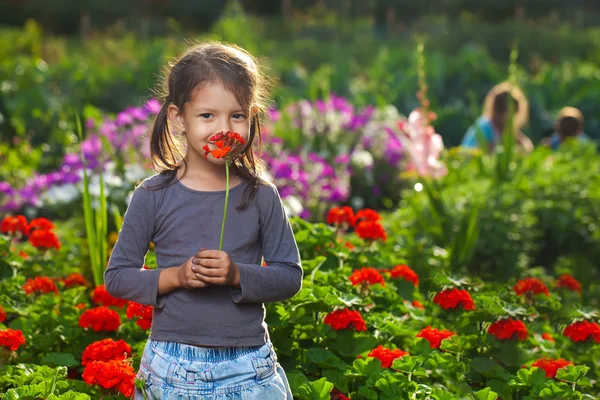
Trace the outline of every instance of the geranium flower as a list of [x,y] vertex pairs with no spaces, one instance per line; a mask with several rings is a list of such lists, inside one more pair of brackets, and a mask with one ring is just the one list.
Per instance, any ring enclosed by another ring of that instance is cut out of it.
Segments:
[[542,293],[549,297],[549,292],[547,287],[542,281],[537,278],[528,278],[521,280],[520,279],[514,287],[514,290],[517,295],[527,295],[529,296]]
[[369,221],[374,222],[382,220],[382,218],[378,212],[372,209],[367,208],[365,209],[359,210],[356,214],[355,218],[356,222],[365,221]]
[[82,328],[87,329],[92,328],[95,332],[104,331],[117,331],[121,323],[120,317],[117,312],[106,307],[102,306],[102,307],[93,308],[85,311],[81,316],[79,320],[79,324]]
[[55,233],[51,231],[35,230],[29,237],[29,242],[35,247],[39,249],[47,249],[54,248],[59,251],[61,245],[59,240]]
[[561,275],[556,283],[556,287],[559,288],[566,288],[569,290],[580,293],[582,292],[582,287],[579,281],[578,281],[572,276],[568,274],[565,274]]
[[20,233],[24,236],[29,236],[29,228],[26,217],[22,215],[18,215],[16,216],[8,216],[3,219],[0,225],[0,231],[5,234],[9,234],[14,235]]
[[27,280],[23,287],[26,294],[43,294],[52,292],[58,294],[58,289],[53,280],[47,277],[36,277]]
[[371,351],[368,355],[368,357],[376,358],[380,360],[383,368],[390,368],[392,365],[394,360],[402,357],[409,354],[409,353],[400,349],[396,349],[392,350],[393,349],[386,348],[380,345]]
[[443,340],[457,334],[449,330],[439,330],[430,326],[428,326],[419,332],[416,337],[423,338],[429,342],[431,348],[439,349],[442,341]]
[[0,347],[6,348],[12,351],[16,351],[21,345],[25,345],[26,341],[21,330],[14,330],[9,328],[4,330],[0,330]]
[[119,298],[114,297],[108,293],[104,284],[102,284],[95,288],[92,295],[92,301],[97,305],[102,305],[108,307],[112,306],[116,307],[121,308],[127,304],[127,300]]
[[408,265],[396,265],[390,272],[392,278],[401,278],[407,281],[412,282],[415,287],[419,285],[419,278],[415,271],[411,269]]
[[353,328],[357,331],[367,331],[366,325],[361,315],[358,311],[352,310],[344,309],[342,310],[337,310],[330,313],[324,318],[324,323],[331,326],[335,330],[339,330]]
[[515,320],[511,318],[506,318],[493,323],[488,329],[488,333],[494,335],[500,340],[509,340],[518,337],[521,341],[526,340],[528,336],[528,332],[527,328],[523,322],[518,320]]
[[53,223],[49,220],[45,218],[41,217],[31,220],[29,224],[29,228],[30,232],[32,232],[36,230],[45,230],[47,231],[55,229],[55,227]]
[[82,375],[82,379],[89,385],[97,385],[105,389],[110,389],[118,391],[128,398],[132,396],[134,389],[134,385],[135,373],[132,366],[128,363],[123,361],[113,360],[108,362],[100,361],[91,361],[86,367]]
[[229,131],[225,133],[221,132],[210,137],[208,145],[202,146],[205,152],[204,157],[207,158],[209,154],[216,158],[224,158],[228,156],[233,149],[239,145],[244,145],[247,143],[240,134]]
[[434,303],[438,304],[444,309],[455,309],[461,304],[464,310],[469,311],[475,310],[475,306],[470,294],[465,290],[461,290],[457,288],[443,290],[436,294],[433,299]]
[[136,319],[136,323],[141,329],[146,330],[150,329],[152,323],[153,313],[154,307],[134,302],[129,302],[127,307],[126,314],[128,319]]
[[343,227],[345,228],[354,226],[356,221],[355,220],[354,213],[351,207],[347,206],[342,207],[333,207],[328,213],[326,220],[328,224]]
[[83,286],[87,287],[91,284],[79,273],[72,273],[65,278],[63,282],[64,282],[64,286],[65,288],[69,288],[77,286]]
[[543,339],[547,341],[554,342],[555,340],[549,333],[545,332],[541,335]]
[[93,343],[87,346],[82,355],[82,364],[84,367],[91,362],[96,361],[124,360],[131,356],[132,350],[129,344],[123,340],[116,341],[111,338],[107,338]]
[[385,281],[382,275],[378,271],[373,268],[361,268],[363,269],[353,271],[353,272],[349,278],[353,286],[362,285],[360,284],[369,285],[373,285],[378,283],[385,287]]
[[600,343],[600,326],[594,322],[586,321],[579,321],[572,324],[565,328],[563,334],[570,339],[575,342],[583,342],[588,340],[588,339],[592,340],[596,343]]
[[5,321],[7,317],[7,313],[6,312],[2,306],[0,306],[0,322],[4,322]]
[[575,365],[571,362],[563,359],[540,358],[532,364],[532,367],[538,367],[542,369],[546,372],[546,377],[551,378],[555,378],[557,373],[558,369],[564,368],[570,365]]
[[385,242],[387,239],[387,235],[385,230],[379,222],[375,221],[362,221],[357,224],[355,230],[356,234],[363,239],[372,241],[379,240]]

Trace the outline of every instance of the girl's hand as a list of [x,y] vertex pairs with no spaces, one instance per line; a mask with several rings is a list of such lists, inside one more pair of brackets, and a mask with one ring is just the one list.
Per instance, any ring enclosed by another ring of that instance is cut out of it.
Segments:
[[226,252],[217,250],[211,250],[201,249],[192,259],[192,270],[198,279],[204,282],[213,284],[239,287],[240,283],[239,268],[236,263],[232,261],[230,257]]
[[198,278],[196,273],[193,271],[193,267],[192,261],[195,257],[191,257],[182,265],[176,268],[177,271],[176,274],[177,287],[181,287],[187,289],[191,289],[202,288],[208,286],[208,284]]

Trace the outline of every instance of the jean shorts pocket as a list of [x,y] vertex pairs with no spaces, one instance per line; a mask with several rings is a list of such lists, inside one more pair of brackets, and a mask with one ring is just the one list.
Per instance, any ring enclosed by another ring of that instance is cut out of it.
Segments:
[[209,364],[185,361],[181,362],[173,361],[170,366],[167,375],[166,383],[178,389],[188,389],[201,392],[212,391],[214,387],[214,379],[212,371],[213,366]]
[[269,354],[265,357],[256,357],[252,359],[252,364],[254,369],[256,373],[256,380],[261,381],[269,378],[275,374],[276,370],[276,361],[273,356],[273,354]]

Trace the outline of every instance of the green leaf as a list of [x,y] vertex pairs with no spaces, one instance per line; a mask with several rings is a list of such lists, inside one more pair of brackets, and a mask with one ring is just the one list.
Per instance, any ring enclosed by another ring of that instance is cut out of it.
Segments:
[[62,353],[54,352],[48,354],[42,358],[40,362],[43,364],[54,366],[59,366],[74,367],[80,365],[79,359],[78,361],[73,354],[69,353]]
[[484,389],[474,393],[474,399],[479,400],[495,400],[498,398],[498,394],[495,392],[493,392],[490,388],[486,388]]
[[578,383],[587,373],[590,369],[587,365],[582,365],[574,366],[571,365],[564,368],[557,369],[556,379],[567,381],[573,383]]
[[299,389],[300,393],[304,392],[307,399],[316,400],[330,400],[330,393],[334,386],[334,385],[325,378],[321,378],[321,379],[303,384]]

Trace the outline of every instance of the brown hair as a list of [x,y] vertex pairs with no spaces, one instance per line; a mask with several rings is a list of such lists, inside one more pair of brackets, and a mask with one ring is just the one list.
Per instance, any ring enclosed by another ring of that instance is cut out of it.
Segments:
[[572,107],[565,107],[560,110],[556,124],[556,128],[561,137],[568,137],[575,136],[584,129],[584,119],[583,115],[579,109]]
[[529,116],[529,104],[523,92],[516,86],[506,81],[493,87],[488,93],[484,102],[484,115],[489,118],[498,113],[507,113],[509,109],[509,97],[513,99],[515,108],[514,111],[514,125],[517,130],[527,123]]
[[[218,42],[210,42],[192,46],[181,56],[173,61],[167,66],[161,88],[158,94],[163,101],[161,108],[154,121],[151,136],[151,158],[153,169],[157,172],[168,175],[166,181],[154,188],[163,188],[176,182],[176,170],[180,161],[184,162],[184,174],[188,168],[184,158],[185,142],[180,135],[172,135],[167,116],[168,107],[172,104],[182,111],[196,89],[207,83],[219,82],[232,92],[249,117],[249,139],[242,153],[231,163],[232,173],[249,183],[245,193],[245,202],[238,208],[245,209],[254,198],[261,180],[260,176],[264,170],[264,163],[259,159],[262,141],[260,118],[266,110],[267,86],[266,80],[260,71],[255,58],[242,48]],[[258,143],[254,144],[255,136]]]

